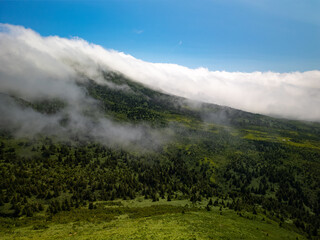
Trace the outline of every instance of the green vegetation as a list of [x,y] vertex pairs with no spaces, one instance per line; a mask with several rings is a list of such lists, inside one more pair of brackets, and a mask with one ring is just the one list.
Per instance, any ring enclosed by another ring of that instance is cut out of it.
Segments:
[[[277,119],[210,104],[192,104],[184,99],[159,93],[114,73],[104,73],[110,85],[101,86],[91,81],[78,83],[87,90],[87,94],[96,99],[101,113],[121,123],[146,123],[159,131],[172,131],[172,136],[162,145],[154,149],[141,149],[117,146],[110,147],[97,142],[77,139],[63,141],[54,136],[38,136],[30,138],[16,138],[4,128],[0,133],[0,238],[6,239],[21,238],[61,239],[71,237],[82,239],[237,239],[319,239],[320,210],[320,124]],[[17,99],[22,106],[50,115],[66,107],[65,103],[58,99],[33,102]]]
[[[202,205],[185,207],[186,200],[175,200],[169,203],[165,200],[160,200],[160,202],[153,202],[150,200],[128,200],[126,201],[116,201],[122,205],[114,207],[107,204],[103,204],[97,203],[97,208],[93,210],[89,210],[84,208],[70,211],[72,212],[61,212],[52,216],[50,220],[42,222],[40,217],[23,218],[13,222],[6,218],[2,228],[3,234],[2,239],[11,239],[15,238],[28,239],[32,238],[51,239],[63,239],[71,237],[78,239],[150,239],[154,238],[159,239],[268,239],[305,239],[302,235],[291,231],[279,226],[275,221],[266,218],[264,215],[257,215],[247,212],[237,213],[231,210],[217,206],[210,207],[211,211],[206,211]],[[17,225],[14,228],[13,223]]]

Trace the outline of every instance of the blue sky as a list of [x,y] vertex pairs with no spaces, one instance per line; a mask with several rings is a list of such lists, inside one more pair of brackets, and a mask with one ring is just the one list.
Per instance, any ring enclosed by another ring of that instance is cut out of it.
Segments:
[[0,1],[0,22],[21,25],[34,30],[44,36],[55,35],[62,37],[71,37],[76,36],[109,49],[113,49],[127,53],[145,61],[174,63],[193,68],[202,66],[214,70],[239,71],[249,72],[256,71],[267,71],[284,72],[316,70],[320,70],[320,13],[320,0],[263,0],[257,1],[244,0],[166,1],[151,0],[103,1]]

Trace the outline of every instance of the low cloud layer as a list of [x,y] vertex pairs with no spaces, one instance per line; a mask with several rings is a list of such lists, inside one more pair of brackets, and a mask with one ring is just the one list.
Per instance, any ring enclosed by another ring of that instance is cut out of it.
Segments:
[[[115,85],[103,76],[102,70],[109,70],[82,52],[83,40],[68,40],[55,37],[43,38],[34,32],[20,27],[8,25],[0,25],[0,110],[1,114],[0,121],[0,128],[10,130],[15,136],[30,137],[40,134],[51,135],[64,140],[98,141],[104,144],[126,147],[137,147],[147,149],[154,149],[167,141],[171,130],[165,129],[158,131],[145,124],[132,124],[115,122],[107,118],[100,109],[96,100],[90,97],[79,83],[91,79],[118,91],[131,91],[128,85]],[[36,111],[26,103],[31,102],[40,102],[44,100],[58,101],[57,99],[65,105],[61,110],[55,113],[46,114]]]
[[238,72],[210,71],[205,68],[192,69],[174,64],[152,63],[142,61],[124,53],[106,49],[77,38],[67,39],[55,36],[43,37],[31,30],[23,27],[4,24],[0,24],[0,91],[4,93],[16,93],[27,98],[33,98],[41,96],[48,96],[59,97],[75,103],[84,98],[82,90],[74,87],[74,77],[86,76],[101,84],[106,84],[101,74],[101,70],[111,70],[120,72],[134,80],[145,84],[155,89],[191,99],[223,105],[251,112],[303,120],[320,121],[320,71],[296,72],[289,73],[259,72],[248,73]]

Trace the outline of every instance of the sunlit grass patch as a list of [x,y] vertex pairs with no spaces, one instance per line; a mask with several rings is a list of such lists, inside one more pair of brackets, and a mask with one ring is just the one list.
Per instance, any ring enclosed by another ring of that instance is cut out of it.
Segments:
[[[238,214],[231,210],[223,209],[221,212],[218,207],[212,207],[210,212],[203,209],[187,212],[165,212],[159,215],[153,214],[146,216],[130,217],[130,212],[128,215],[123,214],[111,221],[100,221],[91,222],[83,219],[62,224],[56,221],[48,223],[44,227],[40,228],[35,227],[36,225],[24,227],[16,227],[10,232],[1,232],[1,239],[116,239],[217,239],[304,239],[304,237],[295,232],[291,232],[283,228],[279,227],[277,223],[267,219],[263,216],[246,213]],[[147,212],[151,209],[152,204],[148,200],[145,204],[150,206],[145,207],[139,206],[141,212]],[[162,208],[163,204],[157,206],[164,211],[175,208],[173,205]],[[184,204],[184,202],[176,201],[172,201],[174,205]],[[134,207],[127,211],[135,211],[138,209]]]

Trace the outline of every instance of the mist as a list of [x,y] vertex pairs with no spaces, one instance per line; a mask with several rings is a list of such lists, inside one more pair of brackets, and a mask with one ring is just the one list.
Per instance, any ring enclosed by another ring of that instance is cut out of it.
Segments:
[[[135,143],[142,145],[157,145],[164,141],[166,133],[157,131],[146,125],[120,124],[106,118],[99,112],[95,100],[86,95],[85,91],[77,83],[90,79],[101,85],[106,85],[121,91],[131,91],[127,85],[120,86],[116,85],[104,78],[102,72],[112,71],[121,73],[133,80],[144,84],[156,90],[194,100],[227,106],[250,112],[301,120],[320,121],[320,71],[282,73],[272,72],[254,72],[250,73],[240,72],[212,71],[205,68],[192,69],[175,64],[146,62],[124,53],[113,50],[108,50],[79,38],[66,39],[55,36],[44,37],[32,30],[23,27],[0,23],[0,91],[3,95],[0,99],[1,118],[0,123],[1,127],[10,127],[19,135],[23,136],[37,133],[46,133],[70,135],[78,135],[110,144],[117,143],[128,145]],[[68,104],[61,112],[48,116],[35,111],[30,108],[23,108],[14,102],[11,95],[30,101],[46,98],[59,98]],[[91,118],[83,114],[84,109],[92,109]],[[68,118],[68,124],[64,126],[60,124],[64,118]]]
[[[39,135],[49,135],[61,140],[95,141],[112,146],[120,146],[126,148],[138,147],[140,149],[156,149],[170,139],[170,130],[166,129],[157,130],[146,124],[133,124],[115,121],[106,117],[99,107],[99,102],[88,95],[82,84],[90,79],[101,85],[120,91],[131,92],[130,87],[124,84],[118,85],[110,81],[103,75],[103,71],[110,71],[107,67],[101,66],[84,54],[78,54],[78,50],[67,46],[74,41],[83,41],[61,39],[57,37],[43,38],[34,32],[20,27],[8,25],[0,25],[1,30],[0,37],[0,110],[1,114],[0,121],[0,128],[10,131],[16,137],[33,137]],[[50,114],[44,113],[34,110],[29,103],[40,102],[44,100],[58,100],[63,102],[65,106],[58,111]],[[22,105],[20,101],[28,103]]]

